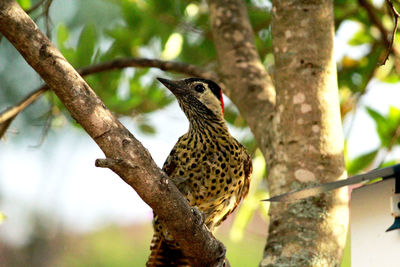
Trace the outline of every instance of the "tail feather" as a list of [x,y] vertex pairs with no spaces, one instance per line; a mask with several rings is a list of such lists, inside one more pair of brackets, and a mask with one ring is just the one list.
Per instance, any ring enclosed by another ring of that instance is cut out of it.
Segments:
[[158,233],[153,236],[152,242],[150,247],[151,253],[148,260],[146,264],[147,267],[158,267],[162,266],[165,267],[169,266],[180,267],[191,267],[189,260],[183,255],[181,250],[179,249],[178,245],[166,240],[161,236]]

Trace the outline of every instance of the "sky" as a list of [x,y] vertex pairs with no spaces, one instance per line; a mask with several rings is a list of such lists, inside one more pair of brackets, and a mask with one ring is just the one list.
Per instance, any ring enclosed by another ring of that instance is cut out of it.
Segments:
[[[67,126],[51,131],[41,147],[33,148],[39,139],[26,140],[14,144],[13,139],[18,137],[8,135],[7,142],[0,142],[0,184],[2,191],[2,198],[0,209],[8,218],[0,228],[0,236],[11,240],[21,236],[21,240],[12,241],[17,243],[24,242],[27,233],[18,234],[10,229],[17,228],[29,230],[26,225],[29,220],[30,213],[23,215],[24,211],[33,206],[45,213],[53,213],[57,218],[55,224],[70,230],[85,231],[112,223],[127,224],[133,222],[150,221],[152,217],[151,209],[138,197],[135,191],[110,170],[95,167],[94,163],[97,158],[103,158],[104,154],[98,147],[83,131],[71,126]],[[176,103],[153,115],[151,120],[157,120],[157,134],[153,136],[144,135],[133,127],[134,123],[133,119],[123,119],[123,123],[149,150],[157,164],[161,166],[178,137],[186,131],[187,125],[184,115],[176,112]]]
[[[70,125],[52,129],[41,146],[33,148],[40,140],[42,126],[32,126],[29,132],[17,132],[20,122],[18,117],[12,125],[5,141],[0,141],[0,211],[6,214],[7,218],[0,228],[0,239],[17,245],[24,244],[32,233],[31,224],[32,215],[29,211],[33,209],[43,215],[40,219],[46,220],[55,229],[63,229],[81,232],[90,231],[111,223],[126,224],[145,222],[151,223],[152,211],[137,195],[134,190],[127,185],[115,174],[107,169],[95,168],[94,163],[97,158],[104,158],[103,153],[91,139],[82,131]],[[360,100],[360,107],[353,120],[351,115],[344,123],[344,132],[348,139],[348,150],[350,158],[376,148],[380,143],[376,135],[374,123],[365,112],[366,105],[386,114],[390,105],[399,107],[400,91],[397,85],[387,85],[374,80],[368,87],[367,94]],[[161,167],[169,152],[179,137],[186,132],[189,124],[176,102],[154,113],[149,117],[150,123],[156,127],[156,134],[151,136],[142,134],[135,126],[135,119],[123,118],[122,122],[143,144],[150,152],[157,164]],[[362,49],[355,50],[346,44],[348,37],[358,26],[351,23],[342,25],[335,39],[335,49],[336,59],[340,60],[344,55],[362,55]],[[239,139],[250,132],[231,129],[233,135]],[[33,139],[22,138],[26,134],[32,135]]]

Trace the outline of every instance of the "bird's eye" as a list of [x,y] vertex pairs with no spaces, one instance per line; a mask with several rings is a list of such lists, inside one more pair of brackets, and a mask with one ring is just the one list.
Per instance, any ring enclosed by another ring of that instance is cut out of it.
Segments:
[[197,84],[194,89],[198,92],[201,93],[205,91],[205,89],[203,85],[201,84]]

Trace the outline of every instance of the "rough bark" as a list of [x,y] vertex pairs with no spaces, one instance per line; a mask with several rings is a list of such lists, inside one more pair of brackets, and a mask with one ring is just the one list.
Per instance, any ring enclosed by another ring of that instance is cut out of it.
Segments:
[[258,144],[269,164],[272,153],[270,143],[272,120],[275,101],[275,91],[273,87],[271,79],[268,74],[260,59],[255,46],[253,33],[248,16],[245,1],[237,0],[208,0],[210,17],[214,42],[218,55],[219,68],[218,70],[220,78],[225,85],[224,91],[239,109],[241,114],[245,119],[253,133]]
[[25,59],[47,83],[65,105],[73,117],[88,133],[103,151],[108,159],[96,161],[97,166],[108,167],[115,172],[127,183],[134,188],[144,201],[151,206],[165,224],[170,232],[179,243],[184,253],[191,258],[195,266],[217,266],[224,258],[224,246],[212,236],[202,222],[202,216],[189,206],[187,202],[174,185],[170,183],[167,176],[156,166],[149,153],[141,144],[110,112],[92,90],[36,25],[14,0],[1,0],[0,5],[0,31],[17,49]]
[[[303,186],[308,182],[316,183],[339,179],[346,176],[343,155],[343,145],[337,88],[335,63],[333,55],[333,42],[334,32],[332,3],[328,1],[275,1],[273,9],[273,44],[276,63],[274,77],[274,85],[261,63],[254,45],[252,31],[247,17],[245,1],[235,0],[208,0],[210,16],[215,45],[218,53],[220,77],[226,86],[225,91],[235,104],[248,123],[265,157],[269,174],[268,180],[271,195],[283,193]],[[348,217],[346,189],[338,191],[292,204],[273,204],[270,209],[270,224],[268,241],[261,266],[339,266],[346,235]],[[276,100],[274,86],[277,93]]]
[[[302,187],[308,183],[317,183],[336,180],[346,176],[343,153],[343,143],[339,106],[335,59],[333,53],[334,27],[333,6],[332,1],[326,0],[305,1],[289,0],[275,0],[272,12],[272,27],[275,68],[274,82],[277,92],[276,111],[273,123],[273,134],[272,144],[274,153],[269,172],[269,187],[271,196]],[[272,204],[270,208],[270,223],[268,239],[261,266],[339,266],[346,236],[348,219],[347,198],[347,188],[324,194],[295,203],[283,204]]]

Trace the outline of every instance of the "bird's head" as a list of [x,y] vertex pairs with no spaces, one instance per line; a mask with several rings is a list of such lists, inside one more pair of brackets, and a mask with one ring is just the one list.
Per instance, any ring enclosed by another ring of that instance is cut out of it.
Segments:
[[214,120],[223,121],[224,111],[224,103],[221,89],[214,81],[197,78],[190,78],[174,81],[161,78],[156,78],[176,96],[181,107],[190,121],[204,118],[210,120]]

